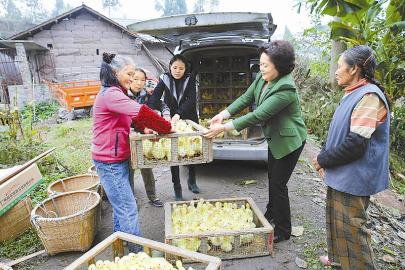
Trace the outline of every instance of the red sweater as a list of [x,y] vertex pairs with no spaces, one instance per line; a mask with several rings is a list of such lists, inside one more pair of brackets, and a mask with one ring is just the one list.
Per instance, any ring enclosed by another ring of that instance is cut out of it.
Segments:
[[103,162],[120,162],[128,159],[130,155],[130,151],[129,136],[131,123],[134,121],[142,123],[146,127],[150,128],[160,133],[169,133],[171,129],[171,124],[155,113],[145,105],[141,105],[127,96],[124,89],[118,86],[106,88],[102,88],[96,98],[93,108],[93,129],[92,148],[92,159]]

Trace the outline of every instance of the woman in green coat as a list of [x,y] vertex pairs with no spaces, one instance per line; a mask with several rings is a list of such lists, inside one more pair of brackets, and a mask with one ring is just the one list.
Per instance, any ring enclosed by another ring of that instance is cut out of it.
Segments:
[[[300,107],[299,97],[291,73],[294,68],[295,56],[293,46],[288,41],[273,41],[259,49],[260,59],[260,73],[244,94],[225,109],[210,120],[210,129],[204,136],[211,138],[216,136],[221,132],[235,129],[239,131],[260,124],[269,146],[268,159],[269,199],[265,216],[269,222],[275,224],[274,237],[274,243],[289,239],[291,234],[291,218],[287,184],[305,144],[307,134]],[[257,106],[255,110],[224,124],[223,120],[237,114],[247,107],[253,106],[254,102]]]

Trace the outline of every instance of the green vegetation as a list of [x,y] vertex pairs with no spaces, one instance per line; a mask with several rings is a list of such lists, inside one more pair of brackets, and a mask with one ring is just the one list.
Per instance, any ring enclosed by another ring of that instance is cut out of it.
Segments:
[[[21,111],[24,119],[23,121],[24,138],[20,134],[17,139],[8,132],[1,134],[0,151],[0,166],[8,167],[23,163],[52,147],[56,147],[56,150],[50,155],[38,162],[40,170],[44,178],[44,182],[36,187],[30,195],[33,205],[41,202],[48,197],[46,189],[50,183],[66,177],[87,172],[87,170],[91,165],[90,143],[91,139],[91,120],[87,119],[55,125],[53,129],[36,127],[32,122],[32,108],[28,107]],[[15,240],[8,241],[0,245],[0,257],[5,257],[13,259],[41,250],[43,247],[34,229],[30,229]],[[54,104],[48,105],[44,104],[37,107],[37,113],[38,119],[45,120],[47,115],[51,116],[55,112],[55,108]]]

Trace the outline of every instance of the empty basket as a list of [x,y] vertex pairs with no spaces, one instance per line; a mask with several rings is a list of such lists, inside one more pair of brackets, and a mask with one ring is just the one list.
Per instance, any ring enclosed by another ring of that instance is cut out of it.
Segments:
[[62,179],[54,182],[49,185],[47,191],[49,195],[62,193],[67,192],[83,190],[95,191],[100,193],[100,182],[99,177],[95,174],[90,174],[86,174],[78,175]]
[[31,222],[37,231],[40,238],[48,254],[53,255],[61,252],[74,251],[87,251],[91,246],[97,231],[101,216],[100,213],[100,195],[95,192],[83,190],[60,194],[45,200],[34,208],[31,213]]

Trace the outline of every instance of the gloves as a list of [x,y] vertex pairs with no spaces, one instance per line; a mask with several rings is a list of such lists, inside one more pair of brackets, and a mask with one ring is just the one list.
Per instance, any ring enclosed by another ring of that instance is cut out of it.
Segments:
[[171,132],[171,123],[165,120],[146,105],[142,105],[137,117],[134,119],[135,129],[138,130],[143,131],[146,127],[151,129],[159,133],[160,134],[166,134]]

